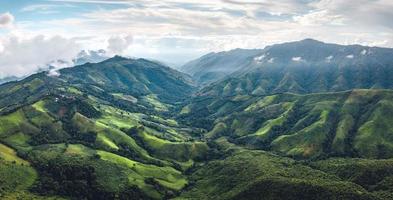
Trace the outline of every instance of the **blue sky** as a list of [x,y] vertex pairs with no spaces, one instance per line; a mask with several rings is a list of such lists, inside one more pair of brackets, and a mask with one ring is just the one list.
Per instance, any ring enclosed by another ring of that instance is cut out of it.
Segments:
[[151,58],[178,65],[211,51],[222,51],[237,48],[259,48],[276,43],[312,38],[328,42],[344,44],[359,44],[375,46],[393,47],[393,0],[359,0],[355,1],[339,0],[188,0],[36,0],[1,0],[0,5],[0,76],[28,74],[39,66],[56,59],[71,60],[81,49],[92,50],[105,49],[109,55],[119,54],[126,56]]

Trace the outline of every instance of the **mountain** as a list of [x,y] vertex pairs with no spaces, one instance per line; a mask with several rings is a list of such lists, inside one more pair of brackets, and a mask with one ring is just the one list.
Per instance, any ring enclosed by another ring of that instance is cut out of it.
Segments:
[[[393,88],[393,82],[391,78],[393,74],[393,50],[388,48],[368,47],[357,45],[343,46],[345,45],[328,44],[310,39],[300,41],[274,45],[266,47],[256,55],[253,50],[247,59],[243,61],[243,65],[223,81],[205,88],[200,92],[207,94],[231,95],[244,94],[269,94],[287,92],[300,93],[302,94],[320,92],[330,92],[354,89],[370,89]],[[234,55],[230,55],[220,58],[223,60],[232,60]],[[208,64],[212,69],[206,70],[208,71],[218,67],[212,64]],[[209,59],[200,58],[206,62],[209,60]],[[192,72],[191,74],[197,74],[202,72]],[[193,77],[198,80],[198,75]]]
[[193,90],[191,79],[186,75],[161,64],[144,59],[129,59],[118,56],[114,57],[97,64],[90,64],[90,63],[72,68],[63,69],[59,71],[60,75],[59,78],[64,79],[73,84],[85,86],[89,86],[91,90],[98,86],[106,91],[114,93],[126,93],[135,97],[150,95],[156,95],[160,100],[167,101],[178,101],[190,95]]
[[[143,59],[130,59],[118,56],[96,63],[88,63],[58,70],[43,71],[19,80],[0,85],[0,199],[220,199],[224,200],[251,199],[349,199],[380,200],[393,198],[392,182],[393,178],[393,118],[389,116],[393,109],[393,93],[389,71],[391,66],[390,49],[356,46],[344,46],[322,43],[312,39],[267,47],[263,50],[236,50],[223,53],[212,54],[212,60],[226,63],[226,55],[219,59],[213,59],[216,55],[243,54],[241,59],[231,58],[239,63],[227,62],[230,67],[224,75],[219,73],[194,85],[195,78],[154,61]],[[341,79],[347,81],[344,87],[335,87],[336,70],[343,74]],[[284,78],[284,82],[278,91],[273,84]],[[323,85],[308,76],[317,76]],[[369,72],[369,77],[354,77]],[[255,87],[261,87],[260,92],[253,92]],[[321,61],[327,54],[330,61]],[[211,64],[194,69],[210,68]]]
[[390,124],[393,119],[386,117],[392,108],[391,90],[393,86],[393,49],[370,47],[355,45],[346,46],[331,44],[326,44],[315,40],[307,39],[303,41],[280,44],[266,47],[258,59],[253,58],[250,64],[233,73],[223,80],[211,84],[203,88],[188,101],[180,111],[178,119],[192,126],[201,127],[208,130],[207,137],[216,138],[224,136],[234,143],[243,145],[253,148],[273,151],[279,154],[299,158],[317,158],[335,156],[344,156],[374,158],[388,158],[393,157],[393,141],[390,136],[392,128]]
[[0,79],[0,84],[2,84],[8,82],[19,80],[21,78],[19,78],[15,76],[10,76],[6,77]]
[[132,199],[136,198],[149,199],[171,198],[188,183],[183,172],[192,165],[194,161],[206,157],[209,148],[205,142],[197,141],[193,139],[200,131],[196,129],[179,125],[174,119],[162,116],[171,111],[176,101],[183,99],[192,92],[193,86],[188,83],[186,75],[154,62],[142,59],[128,59],[117,56],[97,64],[87,64],[60,70],[56,76],[46,72],[35,74],[20,81],[6,83],[0,86],[0,195],[7,199],[19,198],[24,199],[45,198]]
[[180,67],[180,71],[190,74],[198,84],[205,85],[219,80],[234,72],[239,70],[248,65],[251,60],[256,56],[262,52],[262,50],[254,50],[238,49],[227,51],[228,52],[211,53],[201,57],[195,60],[191,61]]
[[44,72],[30,76],[19,82],[12,82],[0,86],[0,90],[3,91],[0,95],[0,112],[7,112],[17,106],[31,103],[38,100],[52,91],[63,90],[70,87],[86,94],[105,96],[108,100],[115,99],[121,99],[126,103],[138,101],[141,108],[152,107],[159,109],[167,110],[167,106],[161,105],[156,101],[169,102],[175,102],[185,98],[193,92],[193,87],[189,81],[189,77],[168,67],[143,59],[129,59],[117,56],[103,62],[95,64],[89,63],[71,68],[65,68],[58,71],[55,76],[50,73]]

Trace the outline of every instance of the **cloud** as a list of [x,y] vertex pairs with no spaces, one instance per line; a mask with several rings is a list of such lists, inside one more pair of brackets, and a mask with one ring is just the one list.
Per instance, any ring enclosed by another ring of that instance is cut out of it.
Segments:
[[130,35],[122,37],[123,36],[114,36],[108,39],[108,45],[107,49],[109,53],[114,54],[121,54],[131,45],[133,41],[133,37]]
[[[74,38],[73,42],[81,45],[83,49],[105,49],[110,55],[119,54],[127,56],[152,58],[170,63],[176,63],[180,64],[212,51],[224,51],[236,48],[260,48],[277,43],[300,40],[306,38],[312,38],[326,42],[344,44],[356,44],[376,46],[393,47],[393,32],[392,27],[393,9],[391,0],[364,0],[354,1],[332,0],[282,0],[278,1],[258,0],[142,0],[45,0],[46,3],[35,4],[19,9],[28,12],[42,12],[55,10],[61,13],[32,18],[27,15],[22,20],[15,22],[11,32],[20,38],[33,37],[37,35],[44,35],[47,39],[59,34],[64,38]],[[69,7],[56,9],[45,4],[54,5],[70,5]],[[0,52],[5,48],[0,42]]]
[[23,7],[20,11],[23,12],[31,12],[43,14],[52,14],[59,13],[60,11],[56,9],[60,9],[76,7],[70,4],[62,4],[58,3],[56,4],[34,4]]
[[292,57],[292,61],[298,62],[303,61],[302,57]]
[[332,0],[319,0],[321,1],[316,1],[309,4],[312,7],[317,10],[324,11],[327,15],[334,16],[338,15],[345,19],[348,25],[376,26],[387,28],[391,30],[393,29],[393,1],[389,0],[360,0],[354,1]]
[[128,0],[49,0],[47,1],[56,2],[62,2],[77,3],[81,3],[98,4],[129,4],[133,3]]
[[8,12],[1,14],[0,15],[0,28],[8,27],[12,25],[14,21],[14,16]]
[[48,38],[41,35],[30,38],[22,38],[15,36],[11,36],[0,40],[0,44],[4,47],[0,55],[0,77],[11,76],[9,75],[21,76],[28,75],[36,71],[41,67],[43,67],[49,63],[53,63],[59,60],[71,63],[72,60],[78,52],[80,47],[73,40],[58,36]]
[[350,54],[351,55],[347,55],[346,58],[351,59],[355,58],[354,57],[354,55]]
[[306,14],[305,15],[295,16],[293,18],[294,21],[302,25],[308,26],[333,25],[343,25],[345,20],[341,15],[337,14],[331,14],[326,10],[321,10],[317,11],[313,11]]

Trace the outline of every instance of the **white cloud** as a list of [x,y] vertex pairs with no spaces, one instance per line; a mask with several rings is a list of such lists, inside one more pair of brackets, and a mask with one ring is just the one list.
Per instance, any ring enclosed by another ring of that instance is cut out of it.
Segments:
[[303,61],[302,58],[303,57],[292,57],[292,61],[298,62]]
[[14,16],[8,12],[6,13],[0,14],[0,28],[9,27],[13,24],[14,20]]
[[351,59],[355,58],[354,57],[354,55],[350,54],[352,55],[347,55],[346,58]]
[[332,0],[321,0],[310,3],[310,6],[317,10],[321,10],[327,13],[332,16],[336,16],[338,15],[344,18],[348,23],[346,24],[367,26],[382,27],[392,30],[393,26],[393,1],[389,0],[360,0],[354,1]]
[[108,39],[108,46],[107,48],[110,54],[121,54],[131,45],[133,41],[133,37],[130,35],[124,37],[120,36],[112,36],[112,37]]
[[[211,51],[222,51],[237,48],[262,48],[267,45],[284,42],[312,38],[326,42],[344,44],[357,44],[389,47],[393,47],[393,23],[392,19],[393,1],[389,0],[364,0],[354,1],[332,0],[283,0],[277,1],[255,0],[133,0],[47,0],[45,4],[35,4],[19,9],[25,12],[34,12],[68,11],[60,16],[58,14],[37,19],[29,19],[27,14],[22,21],[11,22],[12,29],[8,30],[20,38],[32,38],[38,35],[45,35],[45,38],[51,38],[56,35],[60,35],[64,38],[75,38],[73,42],[81,45],[83,49],[105,49],[111,54],[119,54],[128,56],[153,58],[171,63],[182,63]],[[61,57],[60,52],[48,52],[53,57]],[[68,8],[56,9],[52,6],[69,5]],[[76,9],[78,14],[70,14],[67,9]],[[5,45],[0,43],[0,53]],[[274,62],[267,56],[266,61]],[[0,68],[1,74],[4,68]]]
[[266,56],[265,54],[262,55],[254,58],[254,62],[255,61],[258,63],[262,62],[263,60]]
[[72,39],[68,39],[58,36],[47,38],[41,35],[30,38],[20,38],[16,36],[11,36],[0,40],[3,47],[3,50],[0,55],[0,77],[13,75],[18,76],[22,76],[30,74],[49,63],[53,62],[57,60],[62,60],[71,63],[72,60],[78,52],[80,47]]
[[341,15],[337,14],[334,15],[329,13],[327,10],[320,10],[318,11],[312,11],[304,15],[294,16],[293,19],[294,21],[299,23],[299,24],[308,26],[315,25],[313,26],[322,25],[343,25],[345,20]]
[[326,63],[327,62],[331,62],[331,61],[333,58],[333,56],[331,55],[325,58]]

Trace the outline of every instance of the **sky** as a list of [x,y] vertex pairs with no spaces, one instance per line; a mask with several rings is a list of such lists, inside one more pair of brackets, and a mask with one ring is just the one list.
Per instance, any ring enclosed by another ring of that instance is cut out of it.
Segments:
[[58,59],[70,61],[82,50],[93,50],[104,49],[110,56],[117,55],[148,58],[162,61],[170,65],[177,66],[210,52],[224,51],[236,48],[261,48],[272,44],[311,38],[331,43],[348,44],[358,44],[372,46],[393,47],[393,0],[385,0],[268,0],[0,0],[0,78],[13,75],[20,76],[32,73],[41,66]]

